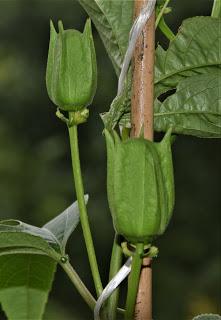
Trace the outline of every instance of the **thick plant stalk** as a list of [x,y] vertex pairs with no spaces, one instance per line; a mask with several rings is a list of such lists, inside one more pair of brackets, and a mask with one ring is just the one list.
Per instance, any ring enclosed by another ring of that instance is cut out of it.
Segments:
[[[132,96],[131,100],[132,104],[131,111],[131,122],[132,126],[131,135],[133,137],[137,137],[142,133],[146,139],[153,140],[153,110],[154,88],[154,69],[155,47],[155,11],[148,21],[142,33],[137,42],[133,60],[133,73]],[[140,320],[152,320],[152,278],[151,259],[145,258],[141,269],[140,280],[137,296],[137,300],[135,310],[135,319]],[[136,18],[143,6],[146,2],[146,0],[135,0],[134,13]]]
[[97,295],[98,297],[102,292],[103,290],[99,272],[95,252],[91,233],[88,218],[86,206],[84,198],[84,191],[81,170],[79,154],[78,141],[77,125],[69,126],[69,131],[71,151],[72,163],[74,177],[76,194],[77,194],[78,205],[79,207],[81,224],[85,241],[86,246],[90,265],[94,282]]

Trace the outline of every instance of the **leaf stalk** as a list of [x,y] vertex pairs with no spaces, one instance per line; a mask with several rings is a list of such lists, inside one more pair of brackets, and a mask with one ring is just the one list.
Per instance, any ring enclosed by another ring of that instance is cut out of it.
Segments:
[[91,309],[93,310],[95,306],[96,302],[96,301],[92,295],[82,281],[75,270],[73,268],[69,261],[65,262],[67,263],[60,263],[61,266],[71,281],[74,285],[81,296]]

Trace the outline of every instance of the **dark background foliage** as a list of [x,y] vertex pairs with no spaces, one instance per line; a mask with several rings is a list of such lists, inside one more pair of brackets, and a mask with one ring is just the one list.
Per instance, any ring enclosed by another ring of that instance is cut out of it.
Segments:
[[[64,125],[55,116],[55,109],[48,97],[45,86],[45,73],[49,36],[49,19],[57,20],[62,19],[66,28],[78,28],[82,30],[86,15],[76,0],[0,0],[0,218],[18,218],[26,222],[40,226],[61,211],[74,200],[73,186],[67,130]],[[197,314],[205,312],[220,313],[220,218],[221,140],[206,140],[180,135],[174,145],[174,159],[176,190],[176,204],[173,218],[165,235],[157,241],[160,253],[153,266],[154,284],[154,320],[186,320]],[[86,192],[90,193],[89,210],[90,220],[103,282],[107,282],[108,269],[113,235],[113,230],[107,203],[105,182],[106,170],[105,144],[102,135],[103,126],[98,113],[108,110],[110,102],[116,93],[117,80],[110,62],[98,35],[94,29],[99,74],[97,95],[90,109],[91,114],[88,123],[80,127],[80,145],[83,171]],[[91,319],[91,314],[59,267],[45,316],[45,320]],[[174,9],[167,19],[175,32],[184,18],[199,15],[210,15],[212,0],[186,1],[174,1],[170,1]],[[80,226],[69,242],[69,251],[73,264],[93,292],[93,288]],[[4,319],[3,313],[0,318]]]

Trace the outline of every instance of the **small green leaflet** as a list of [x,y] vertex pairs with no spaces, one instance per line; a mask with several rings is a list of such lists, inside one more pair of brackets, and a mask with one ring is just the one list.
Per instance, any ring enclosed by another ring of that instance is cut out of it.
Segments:
[[[57,263],[65,254],[65,247],[68,239],[79,223],[79,209],[76,201],[62,213],[50,221],[41,228],[30,225],[17,220],[6,220],[0,221],[0,302],[3,309],[9,320],[28,320],[32,319],[37,320],[41,319],[52,283]],[[86,194],[85,201],[87,204],[88,198]]]

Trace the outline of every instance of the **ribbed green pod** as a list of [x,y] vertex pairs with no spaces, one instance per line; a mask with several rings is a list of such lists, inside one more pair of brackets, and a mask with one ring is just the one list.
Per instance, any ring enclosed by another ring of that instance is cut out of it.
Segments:
[[152,142],[142,138],[129,139],[122,142],[116,132],[111,133],[105,130],[105,135],[107,147],[107,188],[109,205],[113,220],[113,223],[117,233],[125,237],[128,242],[135,243],[141,242],[148,243],[154,238],[164,232],[171,217],[174,204],[174,188],[173,169],[171,149],[171,131],[168,131],[163,140],[159,143]]
[[59,32],[57,33],[52,22],[50,24],[50,38],[46,76],[46,84],[49,97],[60,109],[67,111],[78,111],[87,106],[91,103],[95,94],[97,83],[97,72],[96,57],[91,28],[91,24],[90,20],[87,20],[83,33],[72,29],[64,30],[61,22],[59,22]]

